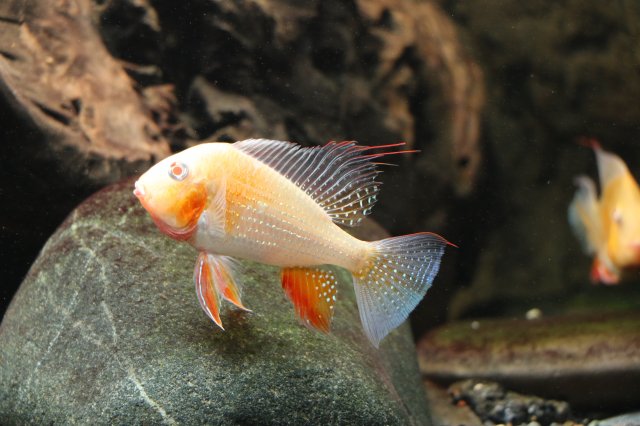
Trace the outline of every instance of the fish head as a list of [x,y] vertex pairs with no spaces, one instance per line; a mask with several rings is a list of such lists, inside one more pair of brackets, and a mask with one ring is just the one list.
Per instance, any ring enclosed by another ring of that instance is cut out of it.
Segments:
[[202,150],[198,146],[173,155],[159,162],[142,175],[135,183],[134,194],[148,212],[160,230],[171,237],[180,240],[186,240],[190,238],[197,228],[198,221],[207,204],[208,199],[207,188],[207,174],[203,164]]
[[616,188],[606,188],[604,196],[604,210],[605,218],[608,222],[607,231],[607,252],[612,261],[619,267],[635,266],[640,265],[640,189],[630,175],[618,181]]

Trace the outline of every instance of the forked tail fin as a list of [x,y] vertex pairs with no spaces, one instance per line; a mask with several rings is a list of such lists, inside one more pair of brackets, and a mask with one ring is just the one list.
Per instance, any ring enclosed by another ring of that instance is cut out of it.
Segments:
[[441,258],[447,245],[453,245],[440,236],[432,233],[419,233],[404,236],[388,238],[371,243],[372,247],[371,255],[364,267],[353,273],[355,290],[362,324],[366,334],[374,346],[378,347],[380,341],[391,331],[400,325],[421,300],[431,285],[439,269]]

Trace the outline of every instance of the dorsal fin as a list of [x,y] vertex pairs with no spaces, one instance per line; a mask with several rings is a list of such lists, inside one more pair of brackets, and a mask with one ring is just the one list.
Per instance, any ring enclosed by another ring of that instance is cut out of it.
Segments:
[[366,150],[404,145],[402,143],[378,147],[360,146],[355,141],[331,142],[321,147],[303,147],[290,142],[260,139],[250,139],[233,144],[233,146],[276,170],[303,190],[323,208],[335,223],[347,226],[357,226],[371,210],[376,201],[380,184],[374,180],[379,171],[371,160],[389,153],[364,154]]
[[630,174],[626,165],[620,157],[612,153],[605,151],[598,146],[593,148],[596,154],[601,190],[610,182],[620,176]]
[[598,167],[599,179],[600,187],[601,191],[613,180],[623,175],[631,175],[624,161],[618,156],[604,150],[598,140],[586,137],[580,139],[579,143],[593,149],[595,153]]

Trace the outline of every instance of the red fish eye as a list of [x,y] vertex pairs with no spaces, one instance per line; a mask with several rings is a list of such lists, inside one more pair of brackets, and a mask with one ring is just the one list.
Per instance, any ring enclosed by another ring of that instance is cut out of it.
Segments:
[[188,170],[187,166],[181,163],[175,162],[174,162],[170,164],[169,173],[170,177],[176,180],[180,181],[184,180],[187,176],[188,174]]

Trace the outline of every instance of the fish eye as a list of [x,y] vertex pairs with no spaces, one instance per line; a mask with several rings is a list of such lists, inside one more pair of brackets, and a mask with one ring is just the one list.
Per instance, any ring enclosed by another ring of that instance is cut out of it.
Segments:
[[174,162],[170,164],[169,172],[169,176],[175,180],[180,181],[184,180],[188,175],[188,168],[185,164],[178,162]]

